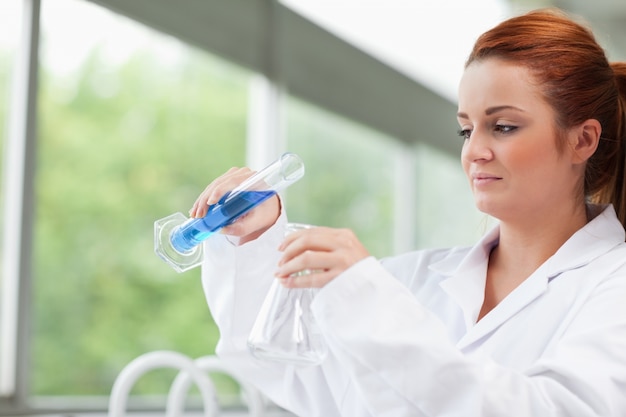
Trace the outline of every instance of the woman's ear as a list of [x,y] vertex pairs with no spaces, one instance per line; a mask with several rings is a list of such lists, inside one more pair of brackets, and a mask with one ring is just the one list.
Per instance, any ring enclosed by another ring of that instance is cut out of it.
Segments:
[[572,162],[576,164],[581,163],[585,163],[593,154],[596,150],[598,146],[602,130],[599,120],[594,119],[589,119],[571,129],[569,136],[569,144],[572,151]]

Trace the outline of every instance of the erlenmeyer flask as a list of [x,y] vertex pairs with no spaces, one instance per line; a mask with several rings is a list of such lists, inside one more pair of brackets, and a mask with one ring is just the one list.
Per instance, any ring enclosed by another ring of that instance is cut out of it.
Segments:
[[[290,289],[284,287],[275,279],[263,303],[249,337],[248,346],[252,354],[257,358],[276,362],[287,363],[303,366],[319,364],[326,356],[327,348],[310,309],[310,305],[317,291],[317,288],[300,288]],[[312,227],[304,224],[289,223],[286,228],[286,234],[304,228]],[[310,274],[312,271],[301,271],[298,276]]]

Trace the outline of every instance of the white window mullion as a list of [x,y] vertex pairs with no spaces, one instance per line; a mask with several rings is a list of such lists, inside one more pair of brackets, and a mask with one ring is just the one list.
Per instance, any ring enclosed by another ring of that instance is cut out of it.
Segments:
[[26,366],[28,359],[28,315],[30,304],[31,268],[30,264],[32,241],[33,198],[36,103],[37,85],[40,0],[22,0],[23,10],[22,36],[16,52],[12,83],[11,99],[7,121],[8,127],[3,165],[4,169],[4,205],[3,262],[0,301],[0,397],[14,398],[18,404],[23,403],[26,395]]
[[271,81],[265,76],[258,74],[250,80],[247,137],[247,153],[246,157],[247,165],[255,169],[260,169],[273,161],[286,150],[286,141],[284,128],[283,105],[284,96],[281,87]]
[[400,143],[395,151],[394,205],[393,228],[393,253],[401,253],[415,249],[416,241],[415,235],[416,225],[417,192],[416,169],[416,153],[412,145]]

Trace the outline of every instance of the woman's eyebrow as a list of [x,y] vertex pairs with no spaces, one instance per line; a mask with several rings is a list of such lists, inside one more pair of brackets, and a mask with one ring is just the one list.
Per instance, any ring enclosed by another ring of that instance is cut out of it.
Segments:
[[[505,110],[513,110],[521,112],[524,112],[524,110],[515,106],[509,105],[502,105],[500,106],[496,106],[487,108],[485,111],[485,115],[489,115]],[[463,112],[458,112],[457,115],[458,118],[467,119],[469,118],[467,114]]]
[[525,111],[515,106],[509,105],[503,105],[501,106],[496,106],[488,108],[485,110],[485,114],[488,115],[504,110],[513,110],[521,112]]

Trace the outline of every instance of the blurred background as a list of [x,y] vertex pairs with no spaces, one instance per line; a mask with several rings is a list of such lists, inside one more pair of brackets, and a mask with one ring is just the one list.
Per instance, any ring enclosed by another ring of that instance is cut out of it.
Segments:
[[[186,213],[206,184],[232,166],[263,167],[287,149],[300,155],[306,164],[306,176],[284,193],[290,221],[352,228],[376,257],[425,247],[471,245],[489,226],[490,220],[475,210],[458,160],[462,141],[456,134],[456,85],[475,37],[508,16],[539,7],[558,6],[590,24],[611,60],[626,60],[626,3],[622,0],[490,0],[429,2],[414,0],[5,0],[0,3],[0,127],[1,157],[0,230],[0,415],[105,411],[113,382],[126,363],[145,352],[168,349],[194,357],[212,354],[219,336],[205,303],[198,268],[178,275],[153,253],[153,221],[178,211]],[[158,371],[141,379],[133,391],[135,410],[159,406],[175,372]],[[215,378],[224,409],[241,407],[238,385],[225,374]]]

